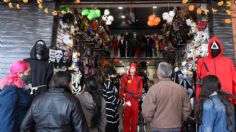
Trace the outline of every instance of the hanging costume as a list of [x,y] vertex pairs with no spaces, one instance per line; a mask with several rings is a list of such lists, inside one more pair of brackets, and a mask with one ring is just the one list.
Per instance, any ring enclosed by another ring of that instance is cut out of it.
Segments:
[[30,77],[31,79],[30,83],[31,83],[33,87],[35,87],[42,86],[36,91],[35,92],[33,96],[35,96],[34,97],[42,93],[47,91],[48,87],[47,87],[51,78],[51,77],[53,74],[53,66],[48,60],[49,57],[48,50],[44,41],[42,40],[38,40],[33,47],[30,53],[31,58],[25,59],[26,61],[30,63],[31,71]]
[[[128,75],[124,75],[121,80],[120,98],[122,98],[124,95],[125,102],[130,102],[131,105],[129,106],[124,107],[124,132],[136,132],[137,128],[138,117],[139,111],[139,99],[142,95],[142,90],[143,86],[142,79],[139,75],[138,77],[137,65],[135,63],[131,63]],[[136,69],[134,74],[132,77],[131,73],[131,69],[134,68]]]
[[152,57],[153,56],[152,52],[154,43],[154,40],[149,36],[146,37],[146,43],[145,41],[146,46],[145,44],[146,53],[146,57]]
[[119,46],[119,40],[115,37],[114,39],[113,37],[112,43],[114,51],[114,56],[117,57],[118,56]]
[[154,47],[153,52],[154,57],[159,58],[159,41],[158,36],[154,36],[153,40],[154,38],[154,46],[153,49]]
[[[231,59],[227,58],[222,55],[223,51],[223,47],[221,42],[218,37],[212,37],[209,42],[208,45],[208,56],[203,58],[199,59],[197,65],[197,79],[196,92],[197,102],[200,93],[200,89],[201,81],[205,76],[210,75],[216,75],[219,79],[221,83],[221,90],[225,91],[231,94],[235,94],[235,87],[234,87],[236,83],[236,77],[234,65]],[[234,103],[236,103],[235,100]]]
[[126,51],[125,53],[126,49],[126,45],[124,39],[124,37],[122,37],[119,43],[120,47],[120,57],[125,57],[126,55]]

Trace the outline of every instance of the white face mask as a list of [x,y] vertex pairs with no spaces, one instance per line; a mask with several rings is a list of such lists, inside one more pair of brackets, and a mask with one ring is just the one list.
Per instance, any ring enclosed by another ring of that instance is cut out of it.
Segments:
[[130,70],[130,74],[133,75],[135,75],[136,70],[137,69],[132,67]]

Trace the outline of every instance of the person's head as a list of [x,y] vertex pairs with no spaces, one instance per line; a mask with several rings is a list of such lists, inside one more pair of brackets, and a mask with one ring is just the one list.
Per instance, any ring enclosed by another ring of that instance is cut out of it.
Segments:
[[216,57],[222,54],[223,50],[222,43],[218,37],[214,36],[209,40],[208,45],[208,56],[215,58]]
[[54,75],[53,75],[49,84],[49,87],[52,88],[62,88],[68,90],[72,90],[72,86],[71,75],[69,72],[61,71],[56,72]]
[[203,97],[209,97],[212,93],[217,92],[217,93],[220,92],[221,88],[221,85],[219,79],[218,80],[217,76],[213,75],[209,75],[205,77],[204,76],[201,88],[200,97],[201,99],[201,95]]
[[[204,102],[208,99],[213,95],[214,95],[218,96],[222,103],[224,104],[227,117],[227,127],[230,129],[232,125],[232,123],[230,119],[230,116],[233,114],[234,110],[233,106],[228,100],[225,93],[221,91],[221,85],[220,81],[217,76],[213,75],[209,75],[205,77],[204,76],[203,80],[200,93],[199,99],[199,103],[198,103],[196,112],[195,117],[198,124],[201,124],[202,120],[203,112],[203,106]],[[215,93],[217,94],[212,94]]]
[[98,89],[98,87],[97,82],[95,78],[91,76],[87,77],[84,81],[84,85],[83,87],[85,92],[87,92],[92,96],[94,103],[95,101],[96,106],[94,110],[94,111],[91,121],[91,127],[93,128],[98,126],[101,116],[101,100],[102,98]]
[[117,75],[116,71],[113,67],[109,67],[106,72],[106,77],[107,79],[111,79],[111,80],[115,79]]
[[170,78],[172,73],[172,66],[166,62],[160,62],[158,66],[157,72],[157,76],[159,79],[162,78]]
[[28,83],[29,79],[30,71],[30,66],[28,62],[21,60],[19,61],[17,61],[10,66],[10,74],[8,76],[4,77],[0,83],[0,87],[3,87],[9,85],[13,85],[19,88],[24,88],[26,83]]

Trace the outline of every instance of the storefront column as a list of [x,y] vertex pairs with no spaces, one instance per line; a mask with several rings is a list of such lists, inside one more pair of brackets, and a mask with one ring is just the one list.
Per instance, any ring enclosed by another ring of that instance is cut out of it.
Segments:
[[236,3],[234,2],[232,2],[231,10],[232,12],[231,16],[232,18],[232,25],[233,37],[234,51],[234,55],[236,58]]

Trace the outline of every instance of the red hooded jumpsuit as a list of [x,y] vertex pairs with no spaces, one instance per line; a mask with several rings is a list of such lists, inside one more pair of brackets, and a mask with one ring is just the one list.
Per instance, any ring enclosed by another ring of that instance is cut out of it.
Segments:
[[[121,78],[121,83],[120,98],[121,98],[125,97],[125,101],[127,102],[129,101],[131,102],[131,106],[126,106],[124,109],[124,132],[136,132],[138,120],[139,110],[139,99],[142,95],[142,87],[143,89],[142,79],[141,77],[137,75],[137,66],[135,63],[131,63],[129,70],[129,74],[127,75],[123,75],[122,80]],[[135,75],[133,76],[130,75],[130,69],[131,67],[135,67],[136,69]],[[131,130],[130,128],[131,126]]]
[[[222,90],[227,92],[231,94],[235,94],[235,89],[234,85],[236,84],[236,77],[234,65],[231,59],[222,56],[223,48],[222,44],[218,37],[212,37],[209,42],[208,45],[208,56],[203,58],[199,59],[197,65],[197,79],[201,79],[202,80],[205,76],[210,75],[216,75],[219,79],[221,83],[221,86]],[[211,52],[211,47],[214,42],[218,43],[219,45],[220,51],[221,51],[219,55],[214,58],[212,57]],[[196,89],[196,94],[197,102],[200,92],[200,86],[201,85],[197,84]],[[236,103],[234,100],[234,104],[236,104]]]

